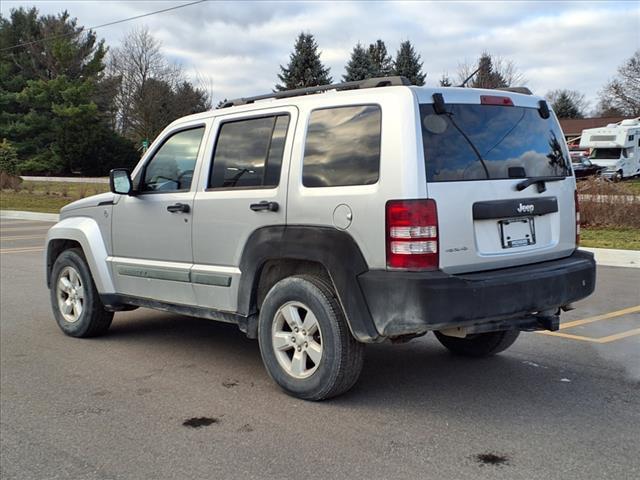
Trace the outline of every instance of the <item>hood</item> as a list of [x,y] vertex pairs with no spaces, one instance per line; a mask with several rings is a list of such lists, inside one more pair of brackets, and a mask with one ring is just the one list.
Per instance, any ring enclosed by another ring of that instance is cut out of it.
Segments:
[[80,199],[64,206],[59,213],[64,214],[71,211],[83,208],[94,207],[106,202],[113,202],[115,198],[115,194],[108,192],[99,194]]

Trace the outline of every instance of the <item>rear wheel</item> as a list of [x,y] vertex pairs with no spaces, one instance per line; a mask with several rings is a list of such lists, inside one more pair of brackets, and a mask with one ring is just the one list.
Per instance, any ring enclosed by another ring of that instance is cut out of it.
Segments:
[[100,299],[84,256],[81,249],[69,249],[60,254],[53,265],[51,277],[50,299],[55,318],[62,331],[69,336],[78,337],[87,337],[98,336],[106,333],[112,323],[113,313],[106,311]]
[[258,336],[262,358],[268,373],[285,392],[305,400],[321,400],[342,394],[351,388],[358,379],[363,365],[364,345],[356,341],[351,334],[333,289],[322,280],[314,276],[301,275],[283,279],[271,288],[260,309]]
[[445,335],[439,332],[434,332],[436,337],[440,342],[444,346],[454,354],[471,357],[484,357],[497,354],[509,348],[516,340],[520,334],[520,330],[506,330],[504,331],[489,332],[469,335],[464,338],[453,337]]

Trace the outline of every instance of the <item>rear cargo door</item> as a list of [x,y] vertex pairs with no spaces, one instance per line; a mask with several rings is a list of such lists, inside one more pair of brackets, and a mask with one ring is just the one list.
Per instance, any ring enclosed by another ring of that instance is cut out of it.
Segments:
[[534,97],[468,89],[449,98],[445,96],[444,110],[425,103],[420,105],[420,120],[422,125],[428,196],[436,200],[438,211],[440,266],[445,272],[456,273],[502,268],[558,258],[571,254],[575,248],[574,179],[571,175],[570,160],[563,135],[553,113],[547,118],[540,111]]

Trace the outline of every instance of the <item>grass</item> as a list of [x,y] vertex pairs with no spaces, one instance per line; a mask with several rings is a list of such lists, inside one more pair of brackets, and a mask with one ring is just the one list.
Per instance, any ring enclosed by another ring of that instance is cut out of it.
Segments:
[[600,248],[608,248],[630,250],[640,250],[640,228],[626,228],[604,227],[581,227],[581,234],[580,245],[585,247]]
[[58,213],[61,207],[76,200],[99,193],[105,192],[109,190],[108,184],[86,183],[48,182],[34,182],[28,181],[21,184],[19,191],[11,190],[2,190],[0,193],[0,209],[29,211],[51,213]]
[[640,195],[640,178],[636,178],[623,182],[631,192],[635,195]]

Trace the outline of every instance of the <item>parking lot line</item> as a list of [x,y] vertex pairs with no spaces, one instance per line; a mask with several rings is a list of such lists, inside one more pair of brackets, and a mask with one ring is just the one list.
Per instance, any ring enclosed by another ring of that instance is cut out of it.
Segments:
[[43,241],[45,237],[44,233],[39,235],[27,235],[23,236],[19,235],[13,236],[4,236],[0,237],[0,241],[12,241],[17,240],[38,239],[43,239]]
[[561,324],[559,328],[561,330],[578,326],[588,324],[602,320],[610,319],[629,314],[634,313],[640,312],[640,305],[631,307],[611,312],[595,316],[580,320],[573,321]]
[[569,334],[561,332],[542,331],[536,332],[545,335],[558,337],[581,341],[601,344],[608,343],[625,338],[640,335],[640,328],[636,328],[631,330],[603,337],[596,338],[578,335]]
[[12,248],[0,249],[0,254],[25,253],[30,252],[34,252],[43,251],[44,247],[40,246],[38,247],[32,247]]

